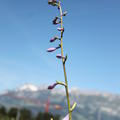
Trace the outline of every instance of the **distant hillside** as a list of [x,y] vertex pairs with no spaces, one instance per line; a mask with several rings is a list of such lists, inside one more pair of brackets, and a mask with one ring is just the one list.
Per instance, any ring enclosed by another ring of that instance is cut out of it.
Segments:
[[[33,85],[28,84],[28,85],[21,86],[21,87],[11,91],[7,91],[0,95],[0,105],[3,105],[7,107],[8,108],[13,107],[17,107],[19,108],[24,107],[28,108],[32,110],[33,114],[37,114],[39,110],[40,111],[45,111],[45,107],[48,100],[49,100],[50,104],[50,106],[49,111],[54,114],[59,114],[63,116],[65,116],[67,107],[66,104],[66,100],[65,95],[63,90],[59,89],[54,89],[53,91],[49,91],[43,87],[37,87]],[[71,101],[73,104],[75,100],[77,102],[77,106],[74,112],[73,113],[73,120],[120,120],[120,96],[118,95],[109,94],[105,93],[83,92],[82,92],[78,89],[72,89],[70,92]]]

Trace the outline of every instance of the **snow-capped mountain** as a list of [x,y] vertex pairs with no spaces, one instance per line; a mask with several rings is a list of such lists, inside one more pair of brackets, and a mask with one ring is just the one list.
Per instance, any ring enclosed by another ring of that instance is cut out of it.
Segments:
[[32,84],[23,84],[25,85],[18,87],[20,88],[15,89],[18,91],[30,91],[33,92],[31,91],[35,92],[39,90],[38,87]]
[[[44,111],[45,109],[46,103],[48,100],[49,98],[50,106],[49,111],[56,114],[61,114],[59,115],[65,116],[67,109],[66,101],[66,97],[64,93],[63,89],[59,89],[55,88],[54,90],[50,91],[47,90],[47,86],[36,86],[32,84],[26,84],[16,89],[11,91],[3,92],[3,94],[0,94],[0,105],[3,105],[9,108],[14,106],[15,107],[26,107],[32,110],[33,112],[34,113],[40,111]],[[74,88],[70,90],[70,94],[71,104],[72,104],[75,102],[77,102],[77,106],[73,114],[73,120],[98,120],[98,116],[101,116],[101,120],[120,120],[120,95],[116,95],[107,93],[94,92],[86,91],[81,91],[77,88]],[[58,105],[59,105],[61,109],[57,109]]]

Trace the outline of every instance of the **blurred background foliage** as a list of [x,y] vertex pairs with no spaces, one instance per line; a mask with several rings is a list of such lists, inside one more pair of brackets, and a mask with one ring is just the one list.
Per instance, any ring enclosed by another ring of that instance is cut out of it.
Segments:
[[14,107],[9,109],[8,111],[4,106],[1,106],[0,109],[0,120],[50,120],[50,118],[54,118],[54,120],[60,120],[60,115],[52,115],[54,114],[44,112],[43,114],[43,112],[39,112],[36,116],[33,116],[30,110],[25,108],[23,108],[19,109]]

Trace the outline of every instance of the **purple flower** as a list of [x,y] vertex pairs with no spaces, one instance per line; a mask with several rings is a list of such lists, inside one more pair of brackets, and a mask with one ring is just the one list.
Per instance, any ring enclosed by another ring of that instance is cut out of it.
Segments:
[[51,90],[59,83],[55,83],[52,85],[48,86],[48,89]]
[[68,114],[62,119],[65,120],[69,120],[69,114]]
[[60,44],[59,46],[55,48],[56,47],[49,48],[48,47],[47,52],[52,52],[62,47],[61,46]]
[[55,48],[57,49],[61,48],[61,47],[60,43],[58,47]]
[[47,52],[52,52],[56,50],[56,48],[52,47],[53,48],[49,48],[48,47]]
[[54,42],[56,39],[60,39],[56,36],[52,38],[51,37],[50,42]]
[[56,17],[55,18],[53,21],[53,24],[56,25],[60,23],[61,22],[57,20],[60,18]]
[[59,59],[65,59],[65,57],[62,57],[61,54],[57,54],[56,57]]
[[58,31],[60,31],[64,32],[64,28],[57,28]]

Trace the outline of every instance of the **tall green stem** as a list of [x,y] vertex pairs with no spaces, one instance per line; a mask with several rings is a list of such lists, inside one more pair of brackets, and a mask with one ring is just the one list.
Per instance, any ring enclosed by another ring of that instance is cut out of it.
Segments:
[[[71,110],[70,103],[69,93],[68,88],[68,84],[66,71],[64,59],[62,59],[63,68],[65,81],[66,86],[65,87],[67,99],[68,106],[69,116],[69,120],[72,120]],[[63,49],[63,30],[61,30],[61,52],[62,58],[64,56]],[[63,28],[63,19],[62,16],[63,18],[62,14],[62,10],[61,5],[59,0],[59,5],[61,20],[61,28]]]

